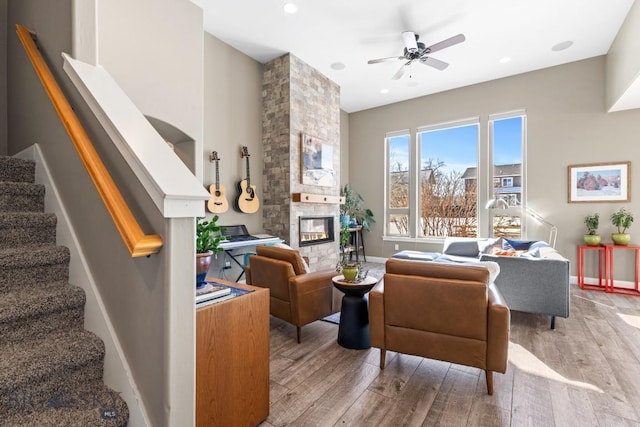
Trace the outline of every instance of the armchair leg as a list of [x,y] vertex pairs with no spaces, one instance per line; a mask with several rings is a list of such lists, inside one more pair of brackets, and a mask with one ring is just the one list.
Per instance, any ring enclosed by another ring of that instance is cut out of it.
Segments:
[[551,329],[555,329],[555,316],[551,316],[550,330]]
[[384,369],[385,365],[386,350],[384,349],[380,349],[380,369]]
[[486,375],[487,391],[489,395],[493,395],[493,372],[489,370],[486,370],[485,373]]
[[301,326],[297,326],[296,329],[297,327],[297,341],[299,345],[301,342]]

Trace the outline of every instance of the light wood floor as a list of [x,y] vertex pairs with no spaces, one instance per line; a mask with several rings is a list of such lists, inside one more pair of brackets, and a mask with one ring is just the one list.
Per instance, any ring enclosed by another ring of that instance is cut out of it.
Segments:
[[557,318],[555,330],[549,330],[549,319],[544,316],[513,312],[507,374],[494,374],[494,396],[487,395],[484,373],[477,369],[387,351],[387,365],[383,372],[379,368],[379,350],[346,350],[336,343],[338,325],[322,321],[305,326],[301,344],[296,344],[295,327],[272,317],[270,344],[270,415],[261,427],[295,425],[318,426],[536,426],[640,426],[640,297],[613,295],[595,291],[584,291],[572,284],[571,316],[567,319]]

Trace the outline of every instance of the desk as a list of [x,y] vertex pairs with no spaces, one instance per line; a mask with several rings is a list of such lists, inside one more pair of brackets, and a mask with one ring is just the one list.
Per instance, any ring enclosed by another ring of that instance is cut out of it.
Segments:
[[371,347],[369,326],[368,303],[364,297],[373,287],[378,282],[375,278],[368,276],[360,282],[356,283],[345,281],[343,275],[332,277],[332,282],[337,289],[345,293],[342,300],[341,312],[338,335],[338,344],[345,348],[354,349],[367,349]]
[[244,263],[239,262],[237,257],[241,255],[244,256],[244,253],[238,254],[233,253],[234,250],[238,249],[263,245],[271,245],[283,242],[280,238],[264,234],[258,234],[254,236],[259,238],[257,239],[231,242],[227,241],[221,242],[219,245],[225,252],[233,262],[241,268],[241,272],[235,280],[237,282],[241,279],[244,274]]

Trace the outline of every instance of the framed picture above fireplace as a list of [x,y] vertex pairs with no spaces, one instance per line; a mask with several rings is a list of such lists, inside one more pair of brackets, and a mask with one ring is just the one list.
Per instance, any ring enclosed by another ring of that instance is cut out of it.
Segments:
[[333,146],[309,134],[301,133],[301,180],[303,184],[331,187],[336,185],[333,157]]

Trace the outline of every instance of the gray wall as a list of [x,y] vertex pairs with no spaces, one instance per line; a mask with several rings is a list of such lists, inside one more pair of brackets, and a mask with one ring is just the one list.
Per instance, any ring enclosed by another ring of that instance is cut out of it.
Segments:
[[7,33],[9,29],[7,25],[7,0],[0,0],[0,155],[7,155],[7,71],[6,67],[7,51]]
[[[384,132],[410,128],[413,133],[418,126],[477,116],[481,122],[481,143],[487,145],[487,115],[526,108],[528,128],[527,156],[528,178],[528,205],[559,228],[557,248],[572,261],[574,275],[576,262],[576,245],[580,244],[585,231],[583,220],[588,213],[598,212],[602,218],[600,232],[606,241],[613,228],[608,220],[610,214],[622,206],[640,216],[640,194],[637,185],[631,185],[631,203],[590,203],[570,204],[567,200],[567,166],[573,164],[631,160],[635,166],[640,159],[640,147],[637,143],[637,137],[640,132],[640,109],[608,114],[605,110],[605,57],[591,59],[488,82],[378,108],[349,114],[349,182],[364,198],[367,206],[373,210],[378,221],[365,236],[367,255],[387,257],[394,253],[395,242],[383,242]],[[548,229],[529,220],[530,232],[529,237],[547,240]],[[400,249],[416,249],[439,250],[437,245],[400,243]],[[640,236],[640,232],[632,228],[630,233]]]
[[[209,162],[208,157],[212,151],[216,150],[220,159],[219,166],[220,185],[224,185],[230,210],[219,215],[219,224],[224,225],[245,224],[251,233],[263,233],[262,204],[258,212],[250,214],[234,211],[233,202],[237,196],[237,183],[246,177],[246,161],[240,157],[240,148],[244,145],[248,147],[252,185],[256,185],[258,199],[262,202],[264,193],[263,170],[262,139],[262,64],[243,54],[209,34],[204,32],[204,127],[203,150],[204,164],[203,183],[207,188],[216,182],[214,164]],[[210,273],[220,277],[222,273],[222,256],[211,265]],[[234,266],[233,270],[225,272],[228,278],[236,278],[240,270]],[[213,215],[207,212],[207,217]]]

